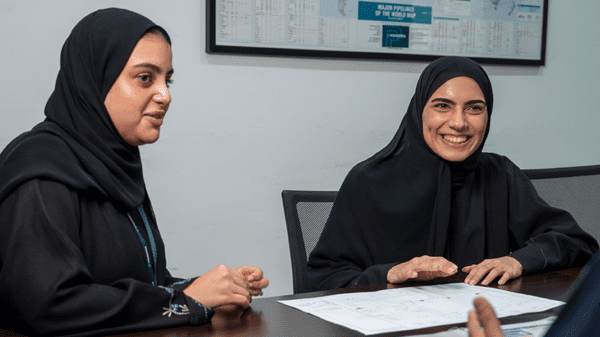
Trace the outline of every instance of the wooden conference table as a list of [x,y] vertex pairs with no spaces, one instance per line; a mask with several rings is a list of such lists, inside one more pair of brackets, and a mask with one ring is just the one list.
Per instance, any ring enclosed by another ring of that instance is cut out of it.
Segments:
[[[213,323],[198,327],[184,327],[127,334],[118,336],[159,336],[164,337],[211,336],[358,336],[365,336],[360,333],[329,322],[277,302],[283,299],[295,299],[359,291],[373,291],[391,288],[431,284],[438,284],[456,282],[462,282],[467,275],[463,274],[422,283],[408,283],[400,285],[373,286],[333,291],[326,291],[266,298],[255,298],[248,310],[230,313],[230,317],[217,314],[213,319]],[[534,295],[566,302],[573,290],[571,286],[582,268],[574,268],[565,270],[532,275],[527,275],[509,282],[503,286],[498,286],[495,281],[490,287],[526,294]],[[542,313],[520,315],[501,319],[501,324],[509,324],[535,320],[558,314],[561,308],[555,308]],[[405,336],[443,331],[453,326],[465,326],[465,324],[460,324],[376,335],[374,336]],[[468,315],[465,311],[465,320]]]

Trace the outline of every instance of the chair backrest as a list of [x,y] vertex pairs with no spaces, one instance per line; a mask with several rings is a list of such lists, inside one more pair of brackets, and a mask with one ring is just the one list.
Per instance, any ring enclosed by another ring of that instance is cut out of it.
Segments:
[[522,170],[531,181],[535,187],[538,193],[549,205],[566,210],[571,214],[582,228],[600,242],[600,165],[594,165],[590,166],[586,166],[544,169],[536,169]]
[[307,273],[307,262],[310,252],[314,249],[327,220],[337,194],[335,191],[302,191],[284,190],[282,194],[290,251],[292,267],[293,283],[294,294],[311,291]]

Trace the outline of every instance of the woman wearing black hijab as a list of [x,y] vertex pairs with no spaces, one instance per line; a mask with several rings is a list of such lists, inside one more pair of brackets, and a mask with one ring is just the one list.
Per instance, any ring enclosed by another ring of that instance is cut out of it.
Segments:
[[568,212],[548,206],[537,194],[532,184],[514,163],[504,156],[481,152],[489,132],[493,101],[491,84],[483,68],[469,59],[457,57],[445,57],[432,62],[422,73],[407,112],[390,144],[373,156],[355,166],[345,178],[319,241],[309,257],[308,272],[313,290],[320,290],[376,284],[399,283],[409,280],[424,280],[451,275],[460,270],[468,274],[464,282],[488,284],[498,277],[500,285],[522,274],[584,264],[598,248],[598,243],[580,228]]
[[112,8],[94,12],[82,19],[73,30],[62,48],[61,65],[54,91],[46,104],[44,121],[11,142],[0,155],[0,303],[7,309],[0,319],[0,327],[28,334],[104,334],[126,331],[208,323],[218,307],[248,307],[252,296],[261,294],[268,281],[257,267],[245,266],[235,269],[219,266],[199,277],[185,280],[172,277],[166,268],[164,248],[145,186],[138,146],[156,141],[171,99],[168,87],[172,74],[170,39],[163,29],[141,15],[125,10]]

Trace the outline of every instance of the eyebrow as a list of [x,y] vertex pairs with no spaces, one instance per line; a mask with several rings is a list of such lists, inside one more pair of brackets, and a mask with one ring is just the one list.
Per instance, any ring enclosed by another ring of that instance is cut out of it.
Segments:
[[[154,64],[150,63],[141,63],[134,66],[136,68],[149,68],[153,70],[155,72],[159,74],[163,73],[162,72],[162,69]],[[168,75],[172,75],[174,72],[173,68],[172,70],[171,68],[167,73]]]
[[[435,98],[430,101],[432,102],[442,102],[454,105],[457,103],[449,99],[443,98]],[[474,104],[481,103],[487,106],[486,102],[482,100],[471,100],[466,102],[465,101],[465,105],[469,105]]]

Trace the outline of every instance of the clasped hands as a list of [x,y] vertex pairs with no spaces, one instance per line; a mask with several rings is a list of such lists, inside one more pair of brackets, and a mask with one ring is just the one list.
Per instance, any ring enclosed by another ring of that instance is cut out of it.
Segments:
[[[388,283],[402,283],[408,281],[425,281],[440,277],[446,277],[456,273],[458,267],[453,263],[442,257],[434,257],[426,255],[414,258],[409,261],[396,265],[389,270],[387,276]],[[511,279],[521,276],[523,272],[523,267],[517,260],[509,256],[497,258],[484,260],[480,263],[465,267],[461,270],[468,274],[464,282],[473,285],[481,282],[482,285],[489,285],[495,278],[500,277],[498,284],[502,285]]]
[[184,289],[184,294],[192,298],[203,305],[216,309],[220,309],[231,310],[236,308],[240,308],[244,309],[248,308],[252,300],[252,296],[262,295],[262,290],[268,286],[269,282],[267,278],[263,277],[263,271],[257,267],[249,266],[242,266],[235,269],[222,265],[216,267],[194,280],[189,286]]

